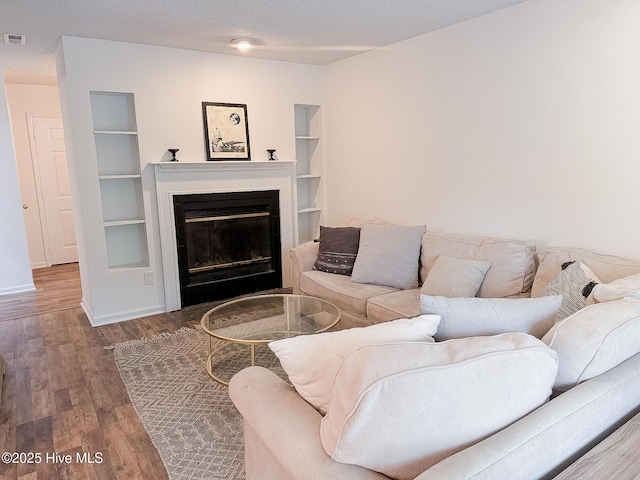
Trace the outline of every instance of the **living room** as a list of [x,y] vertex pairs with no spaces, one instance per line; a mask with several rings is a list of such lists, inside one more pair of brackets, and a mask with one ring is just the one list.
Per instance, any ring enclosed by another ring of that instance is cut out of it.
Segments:
[[[160,225],[152,165],[167,160],[167,148],[178,148],[181,163],[204,162],[201,102],[224,102],[247,104],[253,163],[267,160],[266,149],[275,148],[281,163],[295,160],[294,104],[322,105],[325,174],[323,225],[345,225],[352,216],[373,216],[404,225],[426,224],[431,231],[536,239],[539,246],[575,246],[640,261],[638,215],[637,162],[640,145],[637,140],[640,68],[638,59],[640,5],[631,0],[530,0],[502,10],[322,66],[66,36],[57,49],[58,85],[68,141],[72,180],[78,208],[85,310],[98,325],[167,311]],[[108,272],[95,165],[84,160],[95,157],[89,91],[129,92],[134,94],[147,217],[149,266],[155,281],[147,286],[143,272]],[[0,292],[30,285],[31,269],[25,248],[20,197],[16,175],[5,175],[0,192],[3,216],[8,224],[0,244],[7,267],[0,274]],[[7,109],[1,107],[3,170],[15,173]],[[290,232],[287,247],[293,246],[295,236]],[[6,104],[3,87],[0,104]]]
[[[87,91],[133,92],[135,99],[142,165],[160,161],[168,148],[179,146],[182,162],[203,162],[201,103],[205,101],[247,103],[253,160],[266,160],[266,148],[276,148],[280,159],[293,160],[293,103],[321,104],[324,118],[325,203],[323,223],[339,226],[355,215],[372,215],[403,224],[426,224],[430,230],[535,238],[541,245],[573,245],[637,259],[638,227],[632,219],[638,195],[633,176],[637,143],[633,140],[636,67],[633,21],[637,7],[631,2],[526,2],[480,17],[322,67],[81,38],[64,38],[58,50],[62,78],[60,85],[64,116],[74,147],[68,154],[71,165],[77,163],[77,181],[87,248],[100,243],[102,227],[95,221],[100,199],[95,190],[95,173],[79,160],[94,155]],[[97,255],[88,251],[84,275],[91,284],[95,315],[109,317],[123,311],[151,313],[165,307],[158,235],[150,235],[150,269],[156,273],[155,286],[145,285],[141,277],[111,280],[104,267],[104,246]],[[22,229],[19,219],[6,231],[17,231],[17,237],[5,240],[15,262],[24,256],[24,242],[15,246]],[[25,284],[24,265],[15,265],[3,275],[4,288]],[[16,205],[16,184],[8,184],[2,191],[13,197],[3,205]],[[150,211],[149,232],[157,231],[157,220]],[[114,298],[123,306],[114,311]]]

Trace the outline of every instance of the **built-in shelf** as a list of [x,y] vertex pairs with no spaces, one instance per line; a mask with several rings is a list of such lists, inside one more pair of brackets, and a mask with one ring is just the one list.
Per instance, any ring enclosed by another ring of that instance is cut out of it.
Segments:
[[140,262],[138,263],[132,263],[120,265],[114,265],[109,267],[109,268],[111,272],[121,271],[125,271],[143,268],[148,268],[148,266],[147,262]]
[[140,224],[144,224],[145,223],[145,219],[132,219],[130,220],[106,221],[104,222],[103,223],[105,227],[110,227],[128,225]]
[[110,269],[149,267],[148,246],[145,217],[134,101],[133,94],[112,92],[90,92],[97,161],[97,166],[107,253],[107,263]]
[[115,180],[122,179],[137,178],[141,178],[141,174],[123,174],[121,175],[99,175],[99,179],[102,180]]
[[297,200],[298,226],[298,243],[303,243],[317,238],[322,215],[323,202],[322,193],[322,178],[323,166],[321,142],[321,124],[320,107],[316,105],[294,105],[295,130]]
[[94,130],[94,134],[99,135],[137,135],[137,131],[130,131],[110,130]]

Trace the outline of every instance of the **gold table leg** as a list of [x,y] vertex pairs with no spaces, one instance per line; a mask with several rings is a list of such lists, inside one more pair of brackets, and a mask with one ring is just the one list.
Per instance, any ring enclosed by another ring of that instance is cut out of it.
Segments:
[[[213,372],[213,358],[215,354],[224,348],[234,345],[234,342],[227,342],[222,345],[217,349],[213,350],[212,345],[212,337],[209,337],[209,348],[208,346],[209,354],[205,362],[205,368],[210,377],[219,383],[228,386],[229,382],[223,380],[219,377]],[[251,343],[250,345],[251,357],[251,366],[255,366],[255,344]]]

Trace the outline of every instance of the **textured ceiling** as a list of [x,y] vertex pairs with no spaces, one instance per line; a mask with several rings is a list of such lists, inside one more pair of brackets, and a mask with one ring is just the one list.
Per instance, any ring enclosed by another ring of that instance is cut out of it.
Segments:
[[[231,54],[302,63],[325,65],[371,49],[387,45],[520,3],[524,0],[236,0],[0,0],[0,33],[27,34],[27,46],[0,44],[0,63],[8,82],[55,83],[54,51],[61,35],[95,38]],[[257,40],[260,45],[247,53],[241,53],[227,45],[236,37],[249,37]]]

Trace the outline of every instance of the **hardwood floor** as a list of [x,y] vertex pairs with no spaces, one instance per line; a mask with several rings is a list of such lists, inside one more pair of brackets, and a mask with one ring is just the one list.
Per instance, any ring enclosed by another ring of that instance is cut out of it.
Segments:
[[[0,479],[166,479],[167,475],[157,452],[133,409],[114,363],[113,352],[103,348],[119,342],[175,331],[184,326],[194,327],[211,304],[189,307],[182,310],[101,327],[92,327],[79,305],[80,299],[77,265],[44,272],[36,281],[39,291],[0,298],[0,353],[7,363],[0,409],[0,451],[42,455],[39,463],[0,464]],[[76,454],[89,453],[96,463],[77,462]],[[67,464],[59,459],[71,454],[71,462]],[[97,463],[96,453],[101,453],[102,463]]]
[[56,311],[76,307],[80,305],[82,295],[80,281],[78,263],[72,263],[36,269],[32,272],[36,290],[32,292],[0,296],[0,322],[9,319],[14,319],[36,314]]
[[640,414],[637,414],[561,473],[553,480],[581,480],[598,479],[637,480],[640,476],[640,457],[637,446],[640,441]]

